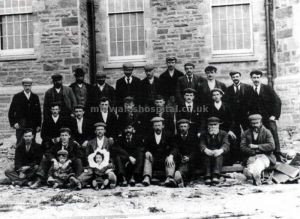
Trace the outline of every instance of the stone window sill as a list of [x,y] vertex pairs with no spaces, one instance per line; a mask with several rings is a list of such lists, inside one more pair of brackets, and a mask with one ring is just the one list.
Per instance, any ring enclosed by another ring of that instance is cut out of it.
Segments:
[[20,55],[0,56],[0,62],[11,61],[16,61],[29,60],[33,60],[37,59],[37,55],[33,54],[27,54],[25,55]]
[[134,63],[132,64],[136,67],[143,67],[147,64],[148,64],[146,60],[140,61],[133,61],[127,60],[129,61],[119,62],[109,62],[105,64],[104,65],[104,69],[118,69],[122,68],[123,64],[124,63],[129,62]]
[[241,62],[255,62],[259,60],[256,56],[231,56],[225,57],[227,56],[218,57],[214,57],[213,55],[208,61],[208,63],[212,64],[223,63]]

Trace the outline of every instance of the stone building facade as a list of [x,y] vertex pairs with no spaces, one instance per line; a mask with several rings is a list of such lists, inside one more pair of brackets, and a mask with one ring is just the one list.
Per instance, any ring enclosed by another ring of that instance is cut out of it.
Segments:
[[[204,74],[204,67],[210,64],[218,67],[218,77],[229,86],[230,80],[228,73],[232,70],[240,71],[244,81],[250,82],[249,72],[254,69],[262,70],[268,77],[270,85],[273,81],[275,87],[283,101],[281,127],[300,126],[300,102],[298,97],[299,91],[299,49],[300,39],[299,22],[300,2],[295,0],[154,0],[26,0],[29,6],[25,12],[31,16],[33,42],[32,51],[27,54],[18,53],[17,49],[10,50],[8,55],[1,46],[0,57],[0,132],[5,136],[10,134],[14,131],[9,127],[7,114],[12,95],[21,89],[20,84],[22,77],[31,77],[34,81],[33,90],[43,96],[44,91],[51,86],[50,78],[53,73],[60,72],[64,77],[64,83],[69,85],[73,80],[72,70],[78,66],[83,67],[87,72],[87,80],[93,82],[95,71],[106,71],[108,76],[108,82],[114,86],[116,79],[122,76],[121,63],[131,61],[136,65],[135,74],[141,78],[145,77],[142,67],[149,62],[157,66],[156,73],[158,75],[165,70],[165,58],[169,56],[176,56],[178,60],[177,68],[183,70],[183,63],[190,62],[195,64],[197,74]],[[267,26],[266,2],[271,5],[270,13],[271,25]],[[12,11],[1,11],[1,7],[6,7],[0,4],[0,17],[12,16]],[[272,58],[270,59],[267,46],[271,41],[273,46]],[[266,28],[271,28],[269,36]]]

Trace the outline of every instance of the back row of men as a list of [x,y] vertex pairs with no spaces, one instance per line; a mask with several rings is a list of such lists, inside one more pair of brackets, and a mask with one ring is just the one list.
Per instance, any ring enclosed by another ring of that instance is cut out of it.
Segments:
[[[93,123],[100,122],[104,123],[106,131],[105,135],[112,140],[116,140],[127,133],[123,132],[131,125],[138,139],[142,139],[153,131],[151,121],[155,117],[162,118],[165,130],[172,135],[181,133],[178,121],[188,121],[189,133],[196,137],[195,143],[207,130],[208,124],[208,118],[216,117],[221,130],[225,131],[229,138],[229,144],[231,149],[229,161],[233,162],[241,160],[242,156],[240,152],[241,133],[249,128],[248,116],[254,114],[261,115],[262,124],[270,130],[275,143],[275,155],[279,160],[281,155],[276,124],[276,120],[280,117],[281,105],[280,99],[272,88],[260,83],[262,71],[251,71],[250,76],[254,85],[250,85],[240,82],[241,72],[230,72],[233,84],[227,88],[223,83],[215,79],[217,69],[213,66],[205,67],[206,79],[194,74],[194,64],[188,63],[184,64],[185,74],[175,69],[176,58],[166,58],[168,69],[158,78],[154,76],[155,68],[151,65],[144,66],[146,77],[143,81],[132,75],[134,67],[131,63],[124,63],[123,68],[125,76],[118,80],[115,89],[106,83],[106,75],[102,73],[96,74],[96,83],[93,87],[84,81],[84,71],[80,68],[75,70],[76,81],[68,87],[62,84],[62,76],[58,74],[52,76],[54,86],[45,92],[44,105],[44,121],[41,127],[41,112],[39,99],[37,95],[31,92],[32,80],[27,78],[22,81],[24,90],[14,96],[9,111],[9,119],[11,126],[16,129],[17,143],[21,142],[25,129],[29,128],[33,129],[33,135],[41,130],[42,143],[44,152],[61,141],[60,129],[66,127],[70,129],[69,133],[81,147],[86,148],[90,140],[95,138],[97,134],[93,131]],[[110,110],[117,105],[117,111]],[[89,154],[79,155],[83,158]],[[141,106],[145,108],[135,108]]]

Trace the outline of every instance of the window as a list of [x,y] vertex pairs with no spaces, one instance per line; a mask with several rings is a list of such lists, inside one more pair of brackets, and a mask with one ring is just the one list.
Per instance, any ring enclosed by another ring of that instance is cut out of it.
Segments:
[[14,55],[33,54],[33,32],[32,9],[32,0],[0,0],[0,55]]
[[212,51],[214,55],[239,54],[245,53],[248,54],[253,52],[252,29],[252,20],[251,13],[250,0],[212,0]]
[[144,0],[108,0],[108,10],[109,44],[109,59],[113,61],[116,60],[121,60],[128,59],[137,60],[145,58],[145,40],[144,17]]

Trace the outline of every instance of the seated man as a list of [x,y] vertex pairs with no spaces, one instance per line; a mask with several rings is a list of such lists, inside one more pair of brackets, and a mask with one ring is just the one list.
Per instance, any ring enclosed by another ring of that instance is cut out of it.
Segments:
[[166,158],[170,155],[171,137],[164,127],[164,119],[161,117],[155,117],[151,119],[152,124],[152,131],[150,135],[146,138],[144,143],[145,149],[145,156],[143,176],[144,177],[143,182],[144,186],[149,186],[151,183],[151,179],[154,171],[164,171],[167,178],[165,182],[165,185],[175,184],[173,177],[175,170],[175,163],[173,162],[166,163]]
[[189,180],[192,172],[195,159],[195,155],[198,142],[197,136],[193,133],[189,132],[190,124],[189,120],[185,119],[182,119],[177,122],[178,128],[178,133],[174,137],[172,144],[171,154],[167,159],[167,164],[174,162],[176,166],[176,170],[174,175],[174,179],[178,187],[184,187],[185,182]]
[[273,137],[271,132],[266,128],[262,124],[262,116],[258,114],[254,114],[249,116],[250,128],[243,133],[241,137],[241,151],[245,154],[247,158],[246,162],[246,167],[244,170],[244,174],[249,178],[253,179],[253,185],[261,185],[261,173],[267,168],[271,165],[276,165],[276,158],[273,153],[275,149],[275,145]]
[[21,142],[16,149],[15,153],[14,168],[9,169],[5,171],[5,175],[9,178],[13,185],[24,186],[22,185],[30,184],[33,177],[37,169],[42,157],[41,149],[41,145],[37,144],[38,143],[33,142],[34,135],[33,134],[33,130],[29,128],[28,129],[24,129],[23,137],[24,141]]
[[47,175],[50,168],[53,163],[54,166],[58,166],[58,162],[56,158],[57,153],[58,151],[63,149],[67,151],[68,151],[69,157],[69,158],[72,162],[71,164],[76,176],[79,176],[82,172],[83,171],[82,162],[80,158],[79,157],[79,147],[78,143],[70,139],[71,135],[70,136],[71,130],[68,128],[61,128],[60,131],[60,138],[59,142],[56,143],[50,148],[46,151],[39,166],[38,170],[36,174],[37,178],[35,182],[31,187],[31,188],[35,189],[41,185],[42,180],[46,180]]
[[134,135],[135,130],[132,124],[128,124],[125,128],[123,133],[117,140],[115,146],[116,157],[115,162],[117,173],[118,179],[120,179],[120,186],[127,186],[129,181],[130,186],[134,186],[137,180],[141,178],[143,156],[142,149],[142,142],[135,133]]
[[224,131],[219,129],[220,120],[216,117],[210,117],[207,121],[207,132],[200,136],[200,149],[204,154],[204,163],[206,172],[205,175],[205,184],[209,184],[213,183],[215,184],[219,183],[219,176],[221,172],[223,165],[223,154],[227,153],[229,150],[228,134]]

